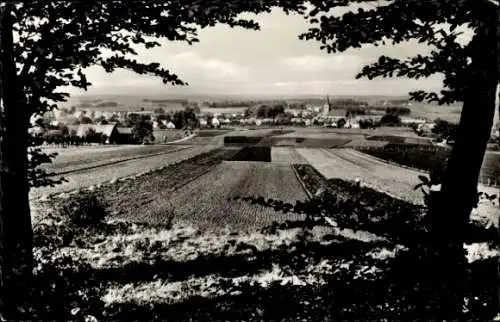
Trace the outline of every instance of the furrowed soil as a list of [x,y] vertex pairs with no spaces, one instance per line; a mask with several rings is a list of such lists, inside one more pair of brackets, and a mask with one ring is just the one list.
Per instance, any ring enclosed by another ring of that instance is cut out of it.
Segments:
[[[133,221],[155,223],[168,223],[172,218],[172,211],[175,210],[169,203],[170,195],[186,184],[194,180],[210,171],[223,161],[232,157],[238,150],[226,149],[216,149],[209,152],[204,153],[179,163],[173,164],[165,168],[143,176],[135,180],[127,180],[108,187],[103,187],[99,194],[103,196],[114,216],[127,219]],[[188,202],[197,205],[198,203],[198,197],[194,194]],[[212,190],[210,185],[203,185],[202,189]]]
[[66,192],[91,186],[101,184],[124,177],[135,175],[148,170],[164,166],[168,166],[181,161],[189,159],[195,156],[214,149],[214,146],[206,146],[202,147],[191,147],[173,152],[150,156],[146,158],[141,158],[109,165],[91,168],[84,170],[79,170],[62,176],[69,181],[53,187],[43,187],[30,190],[30,200],[35,200],[45,195]]
[[302,215],[281,212],[243,199],[249,197],[279,200],[286,202],[293,203],[298,200],[307,200],[307,195],[294,175],[293,170],[290,166],[273,164],[230,162],[224,162],[208,173],[165,197],[167,199],[157,198],[157,209],[161,209],[166,202],[170,202],[175,210],[175,222],[179,223],[195,225],[200,228],[214,229],[228,227],[232,229],[250,230],[267,226],[273,223],[273,221],[282,222],[286,220],[296,220],[301,219]]

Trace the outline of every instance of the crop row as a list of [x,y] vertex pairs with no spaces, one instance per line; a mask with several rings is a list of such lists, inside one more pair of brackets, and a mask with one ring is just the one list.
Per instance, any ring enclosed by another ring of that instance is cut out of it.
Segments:
[[275,221],[279,222],[302,218],[296,214],[286,214],[282,212],[255,202],[259,197],[266,200],[271,199],[292,203],[298,200],[306,200],[307,196],[294,175],[291,167],[287,165],[256,163],[224,162],[211,171],[179,189],[173,193],[157,199],[154,212],[159,213],[167,205],[171,206],[175,213],[176,222],[186,223],[203,228],[222,228],[227,227],[240,230],[251,230],[267,226]]
[[[151,216],[157,216],[156,211],[164,212],[167,217],[169,209],[159,209],[154,206],[158,201],[163,202],[172,193],[189,182],[208,172],[223,161],[230,159],[237,150],[225,149],[214,149],[214,150],[194,156],[181,162],[173,164],[150,174],[143,176],[139,180],[121,182],[118,184],[107,187],[99,193],[103,195],[111,210],[118,216],[130,219],[136,219],[138,218],[146,220]],[[192,196],[191,202],[197,204],[196,196]],[[203,189],[211,190],[211,186],[204,186]]]
[[63,175],[67,180],[65,183],[51,187],[39,187],[30,191],[30,200],[35,200],[44,196],[74,191],[83,188],[111,183],[120,179],[137,176],[151,170],[169,166],[183,161],[192,158],[197,155],[213,150],[213,147],[208,146],[197,148],[187,148],[179,149],[173,152],[136,159],[108,165],[81,170]]

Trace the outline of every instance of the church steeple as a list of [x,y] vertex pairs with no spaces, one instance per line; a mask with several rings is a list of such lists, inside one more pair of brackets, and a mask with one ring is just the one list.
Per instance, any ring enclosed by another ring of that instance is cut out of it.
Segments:
[[329,97],[329,95],[326,95],[326,99],[325,103],[323,107],[323,113],[327,114],[329,114],[327,113],[331,111],[331,105]]

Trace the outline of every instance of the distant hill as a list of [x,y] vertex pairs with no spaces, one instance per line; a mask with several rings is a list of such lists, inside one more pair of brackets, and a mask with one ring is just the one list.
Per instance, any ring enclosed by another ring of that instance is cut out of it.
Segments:
[[[160,106],[169,110],[182,109],[182,102],[189,101],[196,101],[200,102],[207,101],[215,102],[229,100],[285,100],[289,102],[305,100],[309,100],[321,103],[325,98],[327,93],[324,95],[284,95],[280,96],[274,95],[255,95],[251,96],[247,95],[143,95],[139,94],[123,95],[89,95],[73,96],[69,98],[68,102],[60,104],[61,107],[70,107],[74,105],[80,108],[86,108],[113,111],[130,111],[142,109],[151,110]],[[439,106],[435,104],[427,104],[415,102],[411,102],[412,115],[426,117],[431,119],[440,118],[454,122],[458,122],[460,115],[461,105],[445,106]],[[345,99],[351,99],[363,101],[374,104],[380,101],[408,100],[408,96],[370,95],[329,95],[330,100]]]

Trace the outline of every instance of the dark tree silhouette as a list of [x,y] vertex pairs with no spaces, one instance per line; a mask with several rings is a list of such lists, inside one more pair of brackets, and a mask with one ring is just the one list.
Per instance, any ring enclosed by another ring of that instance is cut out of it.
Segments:
[[[161,45],[156,39],[161,38],[173,41],[183,41],[191,44],[198,42],[197,33],[199,29],[220,23],[252,29],[259,29],[258,24],[251,20],[239,19],[238,14],[242,12],[268,12],[271,6],[279,5],[288,8],[299,6],[292,1],[194,2],[187,4],[183,1],[64,1],[1,2],[1,10],[2,94],[4,113],[1,124],[3,129],[1,152],[3,171],[1,177],[2,195],[0,209],[0,221],[2,228],[3,257],[0,264],[4,284],[1,294],[10,294],[1,299],[4,304],[2,310],[6,316],[20,313],[27,297],[26,280],[32,273],[32,230],[28,194],[29,190],[27,153],[29,142],[28,130],[30,117],[35,113],[42,114],[57,107],[57,103],[65,101],[69,94],[57,90],[62,87],[71,85],[86,90],[91,84],[85,77],[85,68],[96,65],[101,67],[107,72],[112,72],[117,68],[124,68],[137,73],[160,77],[165,84],[186,85],[177,76],[157,63],[142,63],[130,57],[137,55],[134,46],[153,48]],[[14,42],[13,34],[18,34],[18,39]],[[103,49],[111,53],[103,56]]]
[[[348,1],[312,1],[312,8],[305,17],[315,26],[299,37],[305,40],[313,39],[322,43],[321,48],[329,53],[342,52],[351,48],[359,48],[366,44],[380,45],[389,42],[397,44],[414,39],[433,48],[428,55],[417,54],[404,60],[381,56],[377,62],[365,67],[357,77],[405,77],[418,79],[436,74],[444,75],[443,89],[439,94],[420,91],[410,93],[412,99],[420,101],[432,101],[444,104],[463,101],[463,107],[454,145],[443,180],[439,200],[428,212],[430,224],[429,245],[433,249],[429,254],[438,286],[443,286],[443,291],[429,302],[436,300],[436,310],[448,318],[452,311],[459,316],[463,302],[461,287],[464,271],[458,264],[464,262],[463,234],[471,212],[477,200],[477,183],[494,116],[495,106],[495,94],[499,79],[499,1],[479,0],[408,1],[400,0],[380,3],[373,1],[366,1],[365,5],[359,6],[360,1]],[[473,30],[472,40],[464,45],[459,42],[459,26]],[[331,14],[332,8],[358,5],[359,9],[337,16]]]

